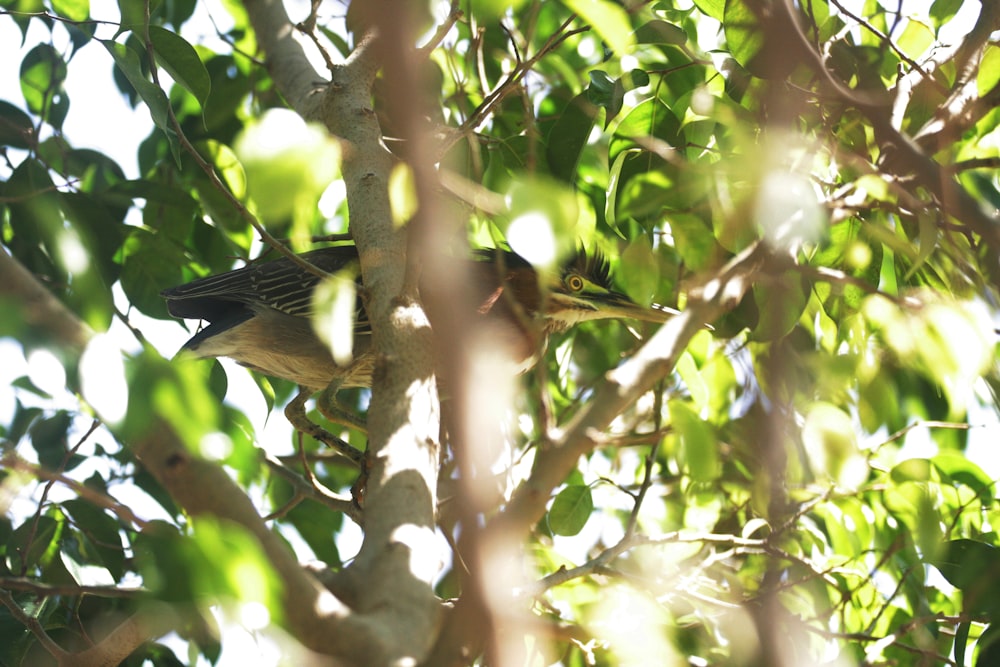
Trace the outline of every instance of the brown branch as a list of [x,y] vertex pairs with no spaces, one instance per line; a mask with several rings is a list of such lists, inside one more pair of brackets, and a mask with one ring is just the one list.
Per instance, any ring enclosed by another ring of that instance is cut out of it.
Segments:
[[[128,442],[131,450],[176,501],[192,516],[211,515],[241,526],[255,537],[284,585],[285,620],[290,630],[308,647],[327,654],[347,653],[349,647],[366,644],[366,634],[359,629],[336,631],[339,622],[350,618],[350,611],[312,577],[303,572],[287,544],[267,527],[246,495],[221,467],[194,457],[189,449],[166,423],[153,417],[145,433],[132,433],[132,439],[115,434],[120,441]],[[49,337],[60,343],[63,350],[78,357],[92,333],[80,320],[48,292],[14,258],[0,251],[0,296],[9,296],[19,302],[28,321],[51,328]]]
[[1000,169],[1000,157],[986,157],[982,158],[973,158],[956,162],[945,167],[949,171],[954,173],[971,170],[980,169],[989,169],[991,170]]
[[46,584],[24,577],[0,577],[0,590],[15,590],[29,592],[42,597],[51,597],[55,596],[76,597],[87,595],[102,598],[122,598],[127,599],[150,595],[145,588],[125,588],[114,586],[80,585],[81,584],[63,585]]
[[997,105],[1000,94],[997,87],[982,97],[978,95],[977,76],[982,57],[993,33],[1000,29],[1000,4],[993,2],[982,2],[980,14],[973,28],[954,51],[947,54],[949,64],[956,68],[957,74],[951,93],[932,118],[913,136],[920,147],[933,154],[946,147]]
[[[592,398],[562,431],[557,431],[551,442],[540,444],[530,476],[514,493],[504,509],[480,530],[474,529],[482,514],[466,508],[463,518],[463,557],[476,574],[463,585],[463,596],[449,616],[428,665],[465,665],[469,655],[476,655],[490,638],[496,616],[502,616],[505,623],[519,627],[531,618],[526,614],[518,615],[512,599],[488,598],[482,577],[490,575],[486,554],[495,559],[499,551],[522,543],[530,530],[543,514],[553,491],[576,466],[580,456],[597,446],[612,420],[671,370],[690,339],[708,323],[737,304],[763,265],[766,255],[761,245],[754,245],[734,258],[701,287],[691,291],[687,309],[669,321],[628,361],[606,375],[605,382],[596,389]],[[482,495],[465,489],[463,505],[477,506],[476,499]],[[459,433],[463,440],[482,444],[484,433]],[[459,480],[468,485],[477,477],[464,466]],[[456,388],[453,402],[458,403],[467,392],[463,384]],[[453,375],[444,375],[451,388]]]
[[[311,473],[308,480],[288,468],[278,459],[262,451],[262,458],[272,472],[281,477],[292,485],[295,491],[295,499],[311,499],[317,501],[335,511],[344,513],[356,523],[362,525],[362,512],[349,496],[340,496],[323,485]],[[283,512],[276,511],[264,519],[269,520],[280,517]],[[293,506],[290,500],[289,507],[283,511],[287,511]]]
[[554,33],[538,51],[528,59],[518,62],[516,67],[486,97],[457,131],[451,132],[441,146],[437,149],[439,154],[444,154],[458,141],[463,137],[472,132],[489,116],[495,106],[500,102],[517,87],[523,77],[533,68],[535,64],[570,36],[584,32],[589,31],[589,26],[573,30],[567,30],[570,24],[576,19],[576,15],[572,15],[558,27]]
[[128,507],[118,502],[110,496],[99,492],[86,485],[63,474],[26,461],[17,456],[15,452],[8,452],[0,461],[0,467],[24,472],[41,479],[60,483],[72,490],[81,498],[99,507],[103,507],[111,511],[126,523],[143,529],[148,524],[145,520],[140,518]]
[[868,118],[875,132],[876,139],[882,150],[879,168],[901,181],[913,183],[913,189],[923,187],[933,194],[944,213],[957,219],[982,238],[995,255],[1000,254],[1000,220],[985,213],[975,199],[963,188],[911,138],[904,135],[892,125],[891,117],[886,112],[885,100],[881,97],[850,89],[829,72],[797,22],[792,0],[781,0],[775,4],[784,14],[782,24],[789,26],[789,33],[793,40],[785,42],[797,52],[843,101],[855,107]]
[[30,327],[37,330],[43,341],[48,340],[76,356],[82,354],[87,343],[93,335],[93,331],[84,324],[15,259],[9,255],[4,248],[0,247],[0,296],[9,299],[11,303],[19,305],[25,322]]
[[427,58],[433,50],[437,48],[442,42],[456,22],[462,18],[463,13],[460,7],[459,0],[451,0],[448,15],[442,23],[436,29],[434,35],[431,36],[426,43],[417,49],[417,55],[422,58]]
[[[324,124],[345,146],[342,170],[350,213],[351,231],[359,252],[366,310],[371,323],[376,369],[369,414],[369,473],[365,496],[365,536],[361,551],[349,569],[354,581],[362,582],[361,607],[351,618],[352,630],[335,633],[317,626],[312,629],[328,635],[339,635],[338,654],[368,665],[395,664],[421,655],[433,638],[440,605],[432,593],[430,568],[413,566],[435,562],[434,542],[423,537],[433,534],[437,463],[437,421],[428,326],[417,304],[401,296],[406,253],[406,234],[393,226],[387,188],[393,158],[384,147],[381,132],[371,104],[371,88],[382,62],[389,62],[400,71],[385,71],[389,90],[403,95],[411,92],[414,79],[404,70],[414,62],[408,23],[399,5],[368,3],[363,5],[385,36],[381,41],[367,34],[343,64],[334,66],[328,86],[317,83],[314,70],[304,67],[302,49],[285,35],[291,28],[279,0],[250,0],[245,4],[277,86],[303,118]],[[421,206],[425,206],[419,167],[416,171]],[[409,111],[418,95],[410,95],[401,111]],[[384,57],[392,48],[400,50],[400,58]],[[300,605],[317,608],[306,599]]]
[[504,511],[493,520],[488,529],[492,532],[523,535],[538,521],[553,490],[575,467],[579,457],[594,448],[600,441],[602,433],[618,414],[673,369],[675,363],[691,338],[719,316],[736,305],[764,265],[766,254],[763,246],[758,244],[750,247],[721,268],[714,277],[689,295],[688,305],[683,312],[669,320],[632,358],[606,375],[604,384],[597,388],[593,397],[553,442],[540,448],[530,476],[514,494]]
[[6,590],[0,589],[0,602],[7,608],[11,615],[31,632],[46,651],[62,664],[68,655],[47,633],[37,618],[26,613]]
[[918,428],[926,428],[930,429],[934,428],[964,430],[968,430],[974,426],[966,423],[951,422],[930,420],[918,420],[900,429],[889,436],[881,443],[874,448],[876,451],[882,447],[888,444],[904,437],[912,430]]
[[923,67],[911,58],[898,47],[892,40],[889,34],[884,33],[875,27],[868,21],[854,14],[837,0],[831,0],[832,4],[843,14],[855,21],[859,25],[873,34],[877,37],[894,52],[901,61],[907,64],[924,78],[928,80],[941,92],[945,92],[944,87],[932,79],[929,72],[925,71]]
[[60,667],[108,667],[119,664],[151,637],[159,637],[177,627],[178,620],[170,608],[165,605],[155,605],[134,614],[115,627],[110,633],[96,644],[80,652],[65,656],[60,662]]
[[258,44],[267,57],[268,68],[277,88],[295,111],[305,119],[314,119],[318,111],[323,95],[327,88],[327,81],[314,69],[297,38],[298,33],[293,27],[282,2],[275,0],[246,0],[243,4],[255,32]]

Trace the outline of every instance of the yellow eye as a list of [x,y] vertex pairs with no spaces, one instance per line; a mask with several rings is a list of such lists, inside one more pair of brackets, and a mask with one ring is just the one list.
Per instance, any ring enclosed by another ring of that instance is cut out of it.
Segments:
[[584,281],[582,277],[576,274],[569,274],[564,279],[564,284],[569,291],[574,292],[578,292],[582,290],[584,286]]

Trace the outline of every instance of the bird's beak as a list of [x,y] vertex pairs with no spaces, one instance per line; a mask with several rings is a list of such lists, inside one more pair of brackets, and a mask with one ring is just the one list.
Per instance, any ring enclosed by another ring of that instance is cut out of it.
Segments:
[[563,301],[569,311],[576,311],[578,320],[607,319],[631,319],[659,323],[664,322],[672,316],[678,314],[676,310],[661,306],[645,307],[637,304],[624,294],[612,291],[604,291],[597,293],[588,293],[584,295],[568,295],[556,293],[550,294],[550,298],[555,301]]
[[630,319],[659,323],[663,322],[679,312],[671,308],[655,305],[651,307],[646,307],[639,305],[623,294],[615,292],[610,292],[602,296],[600,311],[607,313],[607,317]]

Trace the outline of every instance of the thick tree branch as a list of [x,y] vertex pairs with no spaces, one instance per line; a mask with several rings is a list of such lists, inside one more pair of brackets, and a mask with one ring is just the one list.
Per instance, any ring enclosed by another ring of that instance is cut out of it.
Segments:
[[[305,119],[319,121],[344,142],[343,176],[346,188],[352,235],[359,251],[366,309],[371,326],[377,358],[369,419],[368,483],[365,491],[364,540],[361,552],[351,565],[352,581],[363,582],[364,589],[357,591],[357,621],[364,625],[364,661],[354,654],[355,661],[374,666],[421,658],[433,640],[440,608],[429,583],[437,572],[434,540],[438,418],[428,322],[418,304],[403,296],[406,259],[406,235],[394,226],[387,188],[393,161],[382,142],[381,132],[371,102],[371,89],[381,61],[373,36],[364,37],[344,64],[332,68],[330,84],[316,96],[315,73],[305,61],[301,49],[291,38],[291,26],[279,2],[272,0],[249,0],[246,5],[276,84]],[[413,57],[409,26],[398,5],[371,7],[372,25],[389,16],[382,29],[399,31],[384,42],[404,51],[404,60]]]
[[[552,492],[575,468],[580,457],[600,444],[602,434],[613,420],[657,381],[669,374],[693,335],[739,302],[767,261],[768,254],[764,246],[756,244],[735,257],[701,287],[691,292],[686,309],[665,324],[633,357],[608,374],[593,396],[562,432],[538,450],[530,476],[515,492],[506,506],[476,538],[483,550],[500,549],[506,544],[521,544],[530,530],[543,515]],[[481,598],[483,591],[466,592],[452,613],[429,665],[463,665],[466,656],[477,652],[478,646],[470,646],[470,641],[482,642],[481,629],[490,606]]]
[[[255,536],[284,585],[285,614],[289,628],[307,647],[327,654],[348,653],[350,648],[364,644],[368,640],[360,628],[338,630],[337,624],[330,622],[348,617],[349,610],[313,577],[303,571],[283,540],[269,530],[245,494],[220,467],[194,457],[168,425],[155,419],[147,432],[132,440],[131,449],[178,503],[194,516],[209,515],[233,522]],[[0,296],[22,304],[26,320],[47,330],[70,355],[79,357],[92,333],[76,316],[39,284],[23,266],[5,252],[0,252]]]
[[37,328],[40,334],[77,358],[82,352],[93,335],[93,331],[82,322],[71,312],[28,271],[19,262],[9,255],[5,248],[0,247],[0,297],[8,298],[12,303],[19,304],[26,324],[30,327]]
[[152,637],[159,637],[176,627],[178,620],[167,605],[155,605],[134,614],[119,624],[106,636],[95,645],[85,650],[68,656],[60,662],[60,667],[112,667],[118,665],[141,645]]
[[[335,74],[323,108],[327,126],[350,145],[343,169],[352,229],[359,251],[368,312],[379,357],[369,412],[369,472],[365,505],[365,540],[351,569],[367,583],[359,609],[367,614],[373,628],[382,633],[387,661],[421,659],[435,638],[441,609],[430,585],[441,563],[434,539],[438,457],[439,420],[429,324],[421,306],[412,297],[412,291],[406,288],[407,235],[394,227],[387,186],[394,161],[382,143],[381,131],[369,100],[370,88],[387,44],[403,52],[402,59],[413,59],[412,42],[405,16],[392,16],[401,9],[389,3],[374,6],[374,15],[391,18],[400,34],[383,35],[377,42],[367,38]],[[386,76],[404,87],[413,84],[389,71]],[[409,97],[410,105],[400,109],[405,117],[417,97]],[[412,171],[418,180],[424,177],[419,164]],[[382,664],[375,658],[365,664]]]
[[311,64],[297,38],[299,34],[291,22],[281,0],[245,0],[244,5],[251,23],[255,28],[258,44],[267,57],[266,62],[276,86],[295,111],[307,119],[314,119],[327,83]]

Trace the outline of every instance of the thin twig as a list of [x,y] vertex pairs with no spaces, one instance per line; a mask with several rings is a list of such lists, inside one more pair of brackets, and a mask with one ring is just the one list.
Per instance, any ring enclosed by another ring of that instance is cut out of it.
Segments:
[[61,664],[70,655],[51,639],[36,617],[26,614],[21,607],[6,590],[0,589],[0,603],[7,607],[12,616],[31,631],[42,646]]
[[148,525],[145,520],[140,518],[128,507],[118,502],[108,495],[99,492],[78,481],[71,478],[60,472],[48,470],[43,467],[28,462],[16,456],[12,453],[8,453],[0,462],[0,467],[22,471],[41,479],[47,480],[51,483],[58,482],[71,489],[81,498],[97,506],[108,509],[125,522],[140,528],[144,528]]
[[456,22],[462,18],[464,14],[459,7],[459,0],[451,0],[448,16],[445,19],[438,27],[435,32],[426,43],[417,49],[417,55],[422,58],[426,59],[434,49],[436,49],[442,42]]
[[115,586],[83,585],[73,584],[64,585],[46,584],[33,579],[21,577],[0,577],[0,590],[15,590],[29,592],[45,597],[78,597],[86,595],[103,598],[136,598],[150,594],[148,590],[142,587],[127,588]]
[[[254,229],[263,241],[298,267],[309,273],[323,278],[328,277],[326,273],[294,252],[271,235],[248,209],[232,193],[222,182],[212,165],[205,160],[186,136],[170,105],[168,105],[167,110],[169,122],[177,137],[179,143],[206,175],[211,183],[236,210]],[[146,34],[147,56],[151,64],[150,71],[154,84],[161,88],[152,42]],[[148,32],[148,15],[147,17],[147,34]]]
[[[294,492],[293,498],[287,503],[277,510],[268,515],[267,520],[278,518],[289,511],[303,499],[307,498],[317,501],[335,511],[343,513],[360,525],[362,518],[362,512],[350,497],[338,495],[317,481],[306,463],[302,463],[309,472],[310,480],[306,479],[287,467],[277,458],[262,451],[261,455],[262,459],[273,473],[279,476],[292,485]],[[306,457],[302,455],[300,461],[304,461]],[[337,458],[343,462],[342,457]]]

